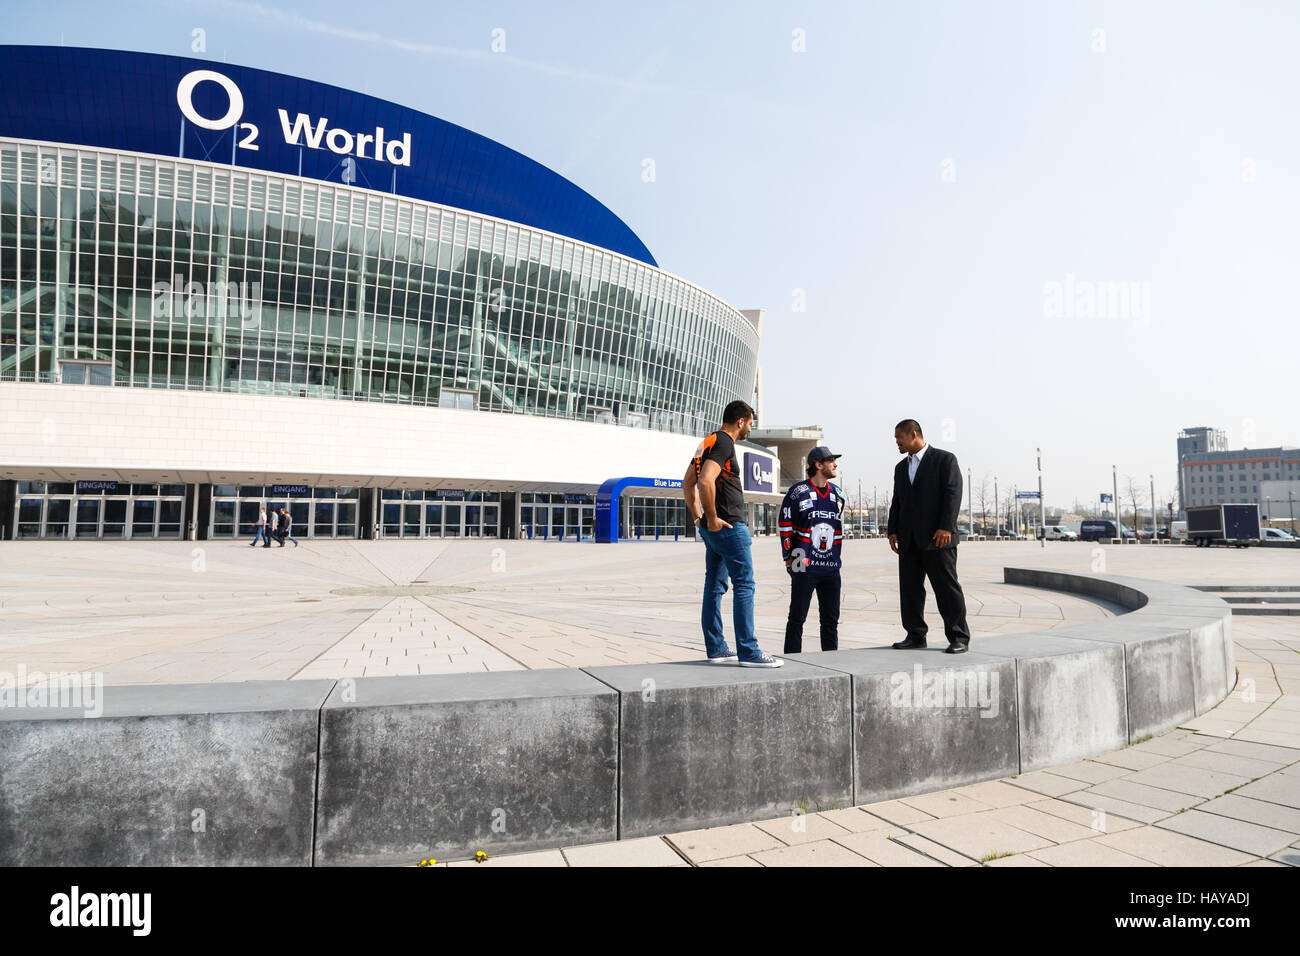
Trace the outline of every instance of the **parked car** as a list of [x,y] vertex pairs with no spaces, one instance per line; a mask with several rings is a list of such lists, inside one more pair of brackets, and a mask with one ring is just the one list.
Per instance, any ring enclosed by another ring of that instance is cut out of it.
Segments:
[[[1046,540],[1062,540],[1077,541],[1079,536],[1073,531],[1067,527],[1058,525],[1050,525],[1045,528],[1045,534]],[[1045,537],[1041,529],[1037,537],[1040,539]]]
[[1296,540],[1294,536],[1288,532],[1282,529],[1264,527],[1260,531],[1260,540],[1265,541],[1281,541],[1292,542]]

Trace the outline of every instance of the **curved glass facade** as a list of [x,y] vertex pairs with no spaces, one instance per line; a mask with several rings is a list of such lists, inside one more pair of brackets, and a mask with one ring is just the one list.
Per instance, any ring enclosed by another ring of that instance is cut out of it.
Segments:
[[92,149],[0,140],[0,381],[69,381],[418,404],[630,424],[695,434],[716,426],[727,401],[752,396],[759,336],[745,316],[715,297],[651,266],[591,245],[486,216],[370,191],[219,165]]

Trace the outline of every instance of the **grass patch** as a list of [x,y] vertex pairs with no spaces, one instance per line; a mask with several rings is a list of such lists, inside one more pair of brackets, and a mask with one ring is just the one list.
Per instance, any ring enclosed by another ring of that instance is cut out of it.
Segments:
[[1013,856],[1013,853],[1005,851],[994,851],[980,858],[980,862],[983,863],[1002,858]]

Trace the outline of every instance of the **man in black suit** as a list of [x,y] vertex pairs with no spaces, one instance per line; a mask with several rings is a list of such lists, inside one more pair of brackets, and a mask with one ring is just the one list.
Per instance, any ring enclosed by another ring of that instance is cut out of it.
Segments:
[[927,627],[923,615],[926,594],[924,584],[927,576],[933,589],[949,643],[946,653],[965,653],[970,641],[963,593],[957,577],[957,522],[962,496],[962,476],[955,454],[925,444],[920,424],[910,418],[897,424],[894,437],[899,451],[907,456],[895,467],[893,492],[887,528],[891,549],[899,555],[899,571],[901,616],[908,637],[892,646],[899,649],[926,648]]

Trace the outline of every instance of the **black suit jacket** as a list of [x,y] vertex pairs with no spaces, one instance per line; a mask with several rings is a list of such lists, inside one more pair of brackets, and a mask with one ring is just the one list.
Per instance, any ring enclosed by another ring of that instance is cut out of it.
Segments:
[[904,457],[896,466],[894,474],[894,487],[887,527],[887,534],[896,535],[899,551],[913,548],[936,550],[932,536],[937,529],[945,529],[952,533],[951,548],[957,545],[957,521],[963,494],[962,476],[955,454],[927,445],[913,483],[908,481],[908,458]]

